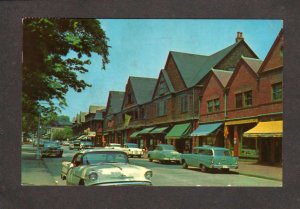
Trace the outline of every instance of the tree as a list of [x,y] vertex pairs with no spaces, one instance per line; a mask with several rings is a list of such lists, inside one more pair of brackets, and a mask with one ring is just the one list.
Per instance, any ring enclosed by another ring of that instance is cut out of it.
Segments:
[[68,139],[71,139],[73,136],[73,132],[71,128],[69,127],[65,127],[64,129],[56,130],[53,134],[53,140],[57,140],[64,141]]
[[[23,130],[35,128],[38,115],[38,109],[40,108],[43,116],[48,116],[48,114],[58,111],[62,108],[67,106],[65,99],[65,95],[69,89],[73,89],[78,92],[80,92],[91,85],[77,78],[78,73],[85,73],[89,71],[85,67],[91,63],[89,59],[93,53],[102,56],[102,69],[105,69],[105,65],[109,63],[108,39],[98,20],[92,19],[65,19],[43,18],[25,18],[23,21],[23,53],[22,100],[22,110],[23,114],[22,121]],[[66,56],[71,52],[75,53],[75,57]],[[54,101],[58,101],[56,105]]]

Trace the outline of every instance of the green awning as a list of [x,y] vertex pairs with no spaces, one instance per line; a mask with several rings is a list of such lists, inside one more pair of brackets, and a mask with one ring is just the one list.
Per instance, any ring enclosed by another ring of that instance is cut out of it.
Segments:
[[191,124],[189,123],[184,123],[186,124],[181,124],[175,125],[165,137],[165,139],[174,139],[185,138],[190,137],[189,135],[191,128]]
[[138,133],[139,135],[144,134],[149,134],[149,132],[153,130],[155,127],[147,127],[149,128],[145,128]]
[[132,138],[138,138],[138,135],[140,131],[137,131],[133,133],[130,135],[130,138],[134,139]]
[[211,134],[212,133],[222,125],[222,123],[214,123],[210,124],[201,124],[195,131],[191,133],[191,136],[206,136]]
[[165,130],[169,128],[170,127],[159,127],[161,128],[156,128],[149,133],[154,134],[159,134],[164,133]]

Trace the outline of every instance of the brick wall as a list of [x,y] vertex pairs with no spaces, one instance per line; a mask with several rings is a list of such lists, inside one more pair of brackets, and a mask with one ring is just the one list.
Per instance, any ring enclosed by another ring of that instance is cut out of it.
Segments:
[[184,89],[186,88],[183,80],[182,80],[181,76],[173,59],[171,55],[170,55],[167,62],[166,67],[165,67],[170,79],[173,86],[175,90],[175,91],[179,91]]
[[281,48],[283,44],[283,36],[281,36],[272,49],[269,53],[267,57],[267,61],[264,67],[263,71],[265,72],[283,65],[283,57],[281,53]]

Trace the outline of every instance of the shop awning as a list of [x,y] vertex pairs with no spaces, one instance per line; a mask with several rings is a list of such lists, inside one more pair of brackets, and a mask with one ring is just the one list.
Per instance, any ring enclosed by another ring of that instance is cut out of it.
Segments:
[[186,123],[184,124],[179,124],[174,126],[165,137],[165,139],[177,139],[187,137],[189,137],[189,134],[191,127],[190,123]]
[[153,134],[159,134],[164,133],[165,130],[169,128],[170,127],[159,127],[161,128],[156,128],[151,131],[150,133]]
[[138,138],[138,135],[140,131],[137,131],[133,133],[130,135],[130,138],[134,139],[132,138]]
[[213,123],[211,124],[204,124],[199,126],[195,131],[191,133],[191,136],[206,136],[212,133],[213,132],[223,124],[221,123]]
[[76,139],[79,140],[80,140],[86,137],[86,135],[81,135],[81,136]]
[[283,121],[270,121],[268,122],[260,122],[253,128],[247,131],[242,135],[245,137],[282,137],[283,127]]
[[147,127],[149,128],[145,128],[138,133],[139,135],[144,134],[149,134],[151,130],[152,131],[155,127]]

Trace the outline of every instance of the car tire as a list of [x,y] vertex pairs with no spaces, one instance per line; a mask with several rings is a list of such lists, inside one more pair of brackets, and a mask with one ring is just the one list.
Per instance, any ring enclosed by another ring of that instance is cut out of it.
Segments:
[[206,166],[201,164],[200,167],[201,172],[205,172],[203,173],[207,172],[207,167]]
[[159,160],[160,165],[161,164],[165,164],[167,162],[163,160]]
[[154,161],[152,160],[154,159],[151,159],[150,155],[148,155],[149,161],[150,162]]
[[229,171],[229,168],[223,168],[222,171],[226,173],[229,173],[230,169]]
[[79,183],[79,186],[84,186],[85,184],[84,185],[84,180],[82,178]]
[[189,168],[188,167],[188,165],[185,161],[182,163],[182,167],[185,169]]
[[138,155],[138,158],[141,158],[142,156],[143,155]]

